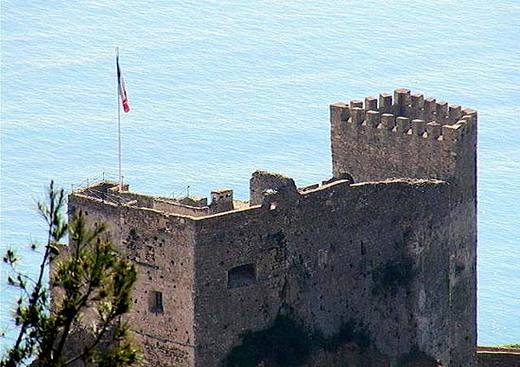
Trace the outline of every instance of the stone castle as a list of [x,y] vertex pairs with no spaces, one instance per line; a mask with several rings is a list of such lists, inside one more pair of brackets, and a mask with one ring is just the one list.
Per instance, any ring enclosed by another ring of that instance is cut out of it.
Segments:
[[211,191],[211,199],[195,197],[173,198],[148,196],[128,191],[128,185],[120,189],[116,183],[103,181],[74,191],[69,198],[69,215],[81,210],[91,222],[104,221],[120,250],[138,266],[138,278],[133,295],[135,303],[128,317],[148,365],[190,367],[224,366],[248,332],[268,330],[280,315],[287,315],[324,340],[336,340],[334,348],[315,348],[303,366],[347,366],[342,356],[352,338],[339,339],[345,324],[356,329],[351,335],[363,335],[368,350],[386,358],[387,366],[398,366],[401,357],[418,352],[449,367],[475,367],[476,331],[476,168],[477,112],[398,88],[395,93],[330,105],[333,177],[309,187],[297,187],[292,179],[276,174],[260,171],[254,172],[250,181],[249,202],[235,200],[231,188]]

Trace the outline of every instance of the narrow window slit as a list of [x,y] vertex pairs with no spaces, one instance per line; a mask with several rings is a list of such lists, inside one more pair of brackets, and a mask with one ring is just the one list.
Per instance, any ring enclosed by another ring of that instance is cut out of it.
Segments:
[[164,312],[163,303],[163,297],[162,292],[155,291],[151,291],[151,295],[150,312],[157,313],[157,314],[162,313]]

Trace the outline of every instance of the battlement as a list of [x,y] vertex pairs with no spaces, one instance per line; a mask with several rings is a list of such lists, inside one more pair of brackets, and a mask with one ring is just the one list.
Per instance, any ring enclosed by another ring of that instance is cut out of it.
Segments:
[[353,100],[347,103],[338,102],[331,105],[331,135],[334,175],[337,176],[349,172],[357,181],[378,180],[395,177],[451,179],[464,176],[463,171],[473,164],[476,151],[477,111],[441,101],[401,88],[394,91],[394,95],[383,93],[376,97],[367,97],[362,100]]
[[375,97],[367,97],[363,100],[353,100],[348,103],[338,102],[331,105],[331,116],[342,123],[343,127],[352,129],[367,128],[368,132],[377,133],[369,128],[407,135],[433,140],[451,142],[460,142],[473,127],[476,122],[476,111],[468,108],[464,109],[459,105],[450,105],[446,102],[438,102],[433,98],[424,98],[423,94],[416,93],[412,94],[408,89],[397,89],[394,93],[394,98],[389,94],[379,94],[379,100]]
[[[397,116],[392,113],[382,113],[376,110],[366,110],[361,107],[350,107],[342,103],[335,103],[330,107],[340,111],[336,112],[340,114],[345,127],[354,129],[366,127],[369,132],[376,133],[376,130],[371,130],[368,128],[382,130],[394,133],[419,137],[432,140],[445,141],[450,143],[462,141],[465,135],[471,127],[473,120],[471,114],[466,114],[452,124],[450,120],[446,120],[444,124],[440,123],[435,120],[428,121],[421,119],[413,119],[403,116]],[[472,110],[464,110],[463,112],[469,112]]]

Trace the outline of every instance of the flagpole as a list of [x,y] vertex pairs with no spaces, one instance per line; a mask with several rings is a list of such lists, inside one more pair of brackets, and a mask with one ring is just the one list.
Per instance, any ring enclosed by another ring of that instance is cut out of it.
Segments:
[[[119,190],[121,193],[123,186],[122,169],[121,146],[121,133],[120,108],[121,110],[120,103],[120,91],[119,80],[118,78],[117,87],[117,95],[118,117],[118,162],[119,184]],[[116,60],[118,59],[119,55],[119,47],[116,47]]]

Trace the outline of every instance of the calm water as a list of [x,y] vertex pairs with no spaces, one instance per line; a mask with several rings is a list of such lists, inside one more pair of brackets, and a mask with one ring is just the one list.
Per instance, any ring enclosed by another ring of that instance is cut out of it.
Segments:
[[[206,2],[164,1],[37,1],[2,0],[1,189],[1,251],[8,245],[20,246],[31,240],[42,240],[42,227],[33,207],[51,177],[67,189],[88,178],[117,173],[116,104],[114,66],[114,46],[121,46],[121,60],[133,111],[123,118],[124,176],[134,190],[166,195],[181,194],[188,184],[192,193],[206,195],[211,188],[230,186],[239,198],[247,198],[249,176],[256,167],[276,171],[294,177],[300,185],[313,183],[330,175],[328,103],[373,94],[403,86],[480,111],[479,172],[479,340],[481,344],[520,342],[520,74],[520,2],[516,1],[287,1],[210,1]],[[5,268],[1,271],[0,329],[6,330],[16,294],[5,286]],[[39,261],[37,256],[20,248],[26,268],[33,269]]]

